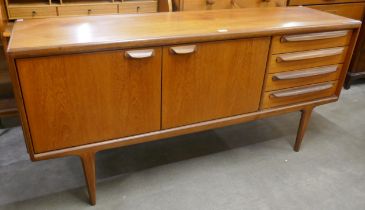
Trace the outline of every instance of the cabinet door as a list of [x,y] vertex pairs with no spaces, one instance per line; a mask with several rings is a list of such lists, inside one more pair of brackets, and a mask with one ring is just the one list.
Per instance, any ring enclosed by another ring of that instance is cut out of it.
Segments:
[[265,71],[266,63],[270,41],[270,38],[258,38],[256,39],[247,39],[204,43],[188,46],[182,46],[164,47],[163,51],[162,112],[162,128],[168,128],[179,126],[256,111],[258,110]]
[[160,129],[161,77],[161,48],[155,48],[153,54],[151,50],[141,51],[129,51],[129,55],[123,51],[107,52],[21,59],[16,62],[34,149],[36,153],[76,146],[132,135],[155,131]]

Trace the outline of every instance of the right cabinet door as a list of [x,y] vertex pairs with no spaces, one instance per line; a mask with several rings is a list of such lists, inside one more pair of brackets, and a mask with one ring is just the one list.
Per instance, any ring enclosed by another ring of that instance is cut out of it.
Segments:
[[269,38],[257,38],[253,39],[247,39],[202,43],[194,45],[172,46],[164,47],[163,52],[162,100],[162,128],[169,128],[191,124],[226,117],[257,111],[259,107],[270,40]]

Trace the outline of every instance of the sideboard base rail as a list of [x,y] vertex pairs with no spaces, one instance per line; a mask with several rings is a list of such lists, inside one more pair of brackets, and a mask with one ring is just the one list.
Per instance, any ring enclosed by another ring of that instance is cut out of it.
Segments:
[[[42,153],[34,154],[32,160],[36,161],[62,157],[67,156],[81,156],[86,153],[94,153],[105,150],[147,142],[168,138],[191,133],[214,129],[236,124],[247,122],[283,114],[297,111],[310,110],[317,106],[337,101],[338,97],[336,96],[326,98],[298,104],[295,104],[290,106],[267,109],[256,112],[208,121],[185,126],[138,135],[121,138],[74,147],[58,150]],[[301,123],[301,126],[306,126],[307,123]]]

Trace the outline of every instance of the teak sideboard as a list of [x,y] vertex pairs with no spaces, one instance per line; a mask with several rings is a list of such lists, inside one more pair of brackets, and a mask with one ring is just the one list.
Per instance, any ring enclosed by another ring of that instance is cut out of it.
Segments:
[[95,152],[103,150],[151,141],[245,122],[296,111],[302,112],[294,150],[298,152],[314,106],[337,101],[341,91],[358,34],[362,22],[307,8],[282,8],[243,9],[133,15],[24,20],[15,23],[8,49],[10,71],[29,154],[33,161],[75,155],[81,157],[91,204],[96,204]]

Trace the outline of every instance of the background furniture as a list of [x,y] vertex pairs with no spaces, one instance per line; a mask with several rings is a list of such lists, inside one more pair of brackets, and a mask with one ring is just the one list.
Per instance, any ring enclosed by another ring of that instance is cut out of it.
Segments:
[[6,7],[4,6],[4,2],[0,1],[0,35],[1,37],[0,48],[3,48],[5,50],[0,50],[0,103],[0,128],[3,128],[2,121],[2,117],[8,117],[17,116],[18,112],[16,107],[16,103],[13,94],[12,85],[9,77],[8,70],[7,58],[5,53],[10,35],[9,31],[7,31],[7,25],[8,23],[7,18]]
[[[62,18],[16,21],[9,47],[10,73],[14,86],[27,147],[32,160],[41,160],[77,154],[82,160],[90,197],[90,204],[96,203],[95,168],[95,153],[102,150],[146,142],[245,122],[296,111],[302,111],[294,150],[299,151],[312,111],[316,106],[337,101],[343,85],[361,22],[302,7],[274,8],[165,13],[139,16],[109,16]],[[77,30],[88,22],[89,42],[80,42]],[[105,30],[98,30],[102,23]],[[298,21],[302,24],[290,24]],[[66,30],[71,33],[61,33]]]
[[[365,24],[363,24],[355,50],[351,65],[347,76],[345,84],[345,88],[348,89],[350,88],[352,82],[358,79],[360,79],[365,78]],[[365,21],[365,17],[364,20],[362,21]]]
[[9,19],[30,18],[40,18],[60,16],[70,16],[91,15],[114,14],[141,13],[158,12],[158,0],[97,0],[92,1],[78,0],[5,0]]
[[238,8],[245,8],[266,7],[285,7],[287,4],[287,0],[268,0],[270,1],[262,0],[175,0],[173,1],[174,5],[174,10],[182,11],[201,10],[223,9]]
[[364,15],[365,4],[365,0],[333,0],[329,1],[325,0],[289,0],[288,5],[291,6],[304,6],[320,10],[342,16],[348,17],[353,19],[362,20],[362,19]]

